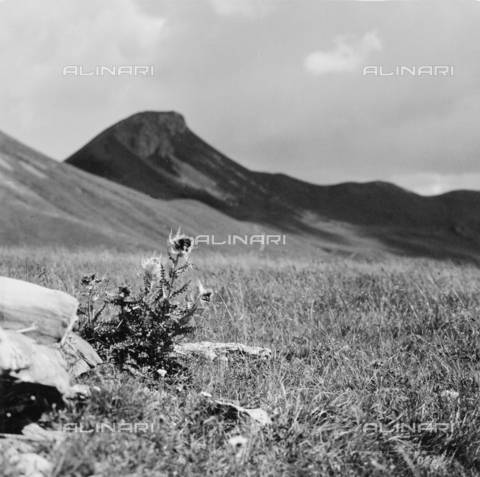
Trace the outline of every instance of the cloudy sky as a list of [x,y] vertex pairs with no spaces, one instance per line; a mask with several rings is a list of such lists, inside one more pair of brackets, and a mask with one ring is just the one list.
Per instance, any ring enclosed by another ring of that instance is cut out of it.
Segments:
[[[426,195],[461,188],[480,190],[480,3],[473,0],[428,1],[300,0],[0,0],[0,130],[58,160],[63,160],[105,128],[130,115],[143,110],[176,111],[184,115],[190,128],[213,146],[241,164],[255,170],[284,173],[319,184],[353,181],[386,180]],[[97,66],[152,65],[154,76],[80,76],[63,74],[64,66],[81,66],[87,74]],[[367,65],[385,73],[396,72],[396,67],[449,66],[447,76],[424,69],[425,74],[364,75]]]

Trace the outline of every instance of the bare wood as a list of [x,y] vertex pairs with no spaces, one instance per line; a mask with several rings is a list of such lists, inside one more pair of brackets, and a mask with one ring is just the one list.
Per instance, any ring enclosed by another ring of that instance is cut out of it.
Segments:
[[269,348],[254,347],[245,345],[240,343],[199,342],[194,342],[192,343],[186,343],[178,345],[174,345],[174,353],[181,356],[202,356],[208,359],[213,360],[219,357],[225,357],[230,354],[247,355],[267,359],[271,357],[272,353]]
[[[58,343],[73,324],[76,319],[76,313],[78,306],[78,300],[69,294],[23,281],[0,276],[0,326],[7,330],[22,330],[41,344]],[[37,329],[28,329],[35,326]]]
[[59,350],[41,344],[37,344],[33,339],[14,331],[3,330],[0,326],[0,376],[9,376],[23,382],[34,383],[53,387],[57,389],[59,393],[63,394],[67,392],[69,388],[69,376],[67,370],[67,365],[62,355]]

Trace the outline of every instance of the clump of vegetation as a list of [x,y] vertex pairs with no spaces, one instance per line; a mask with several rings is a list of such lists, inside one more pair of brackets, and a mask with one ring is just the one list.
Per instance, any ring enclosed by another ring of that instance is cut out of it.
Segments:
[[[267,362],[190,360],[189,364],[190,386],[149,386],[142,378],[120,370],[117,366],[101,366],[77,379],[92,388],[92,398],[80,409],[66,410],[51,426],[59,431],[64,423],[75,423],[92,432],[70,432],[63,443],[41,442],[41,454],[55,465],[54,476],[66,475],[116,477],[120,475],[243,476],[399,476],[480,476],[480,269],[475,265],[407,258],[371,259],[357,256],[287,257],[274,260],[253,255],[226,256],[219,253],[195,259],[195,263],[209,276],[218,297],[194,334],[197,341],[237,342],[273,348],[273,358]],[[138,259],[130,254],[88,251],[64,254],[31,250],[28,256],[28,278],[42,285],[74,291],[79,279],[100,262],[108,270],[112,281],[130,277]],[[233,421],[221,414],[211,414],[202,391],[210,393],[215,399],[234,402],[246,408],[262,408],[271,416],[272,424],[260,430],[248,420]],[[25,279],[25,260],[0,249],[0,274]],[[137,422],[149,424],[149,432],[95,432],[102,423],[111,426]],[[8,469],[0,451],[0,475],[16,477],[19,473]],[[248,440],[241,453],[230,444],[237,436]],[[114,320],[119,307],[108,304],[102,315]],[[92,301],[92,316],[102,308],[103,300]],[[190,271],[174,282],[177,286]]]
[[[108,292],[108,278],[99,278],[94,274],[84,276],[81,282],[84,288],[82,294],[83,302],[79,308],[79,333],[83,338],[92,343],[102,357],[117,365],[122,369],[144,376],[157,377],[175,369],[176,363],[172,355],[173,347],[176,341],[195,330],[191,324],[193,316],[210,302],[212,291],[205,289],[200,282],[195,296],[187,295],[190,281],[176,287],[179,277],[193,266],[190,256],[193,249],[194,239],[179,232],[173,238],[170,234],[168,256],[172,264],[167,268],[162,261],[162,256],[153,256],[142,260],[143,271],[140,275],[143,281],[143,287],[137,292],[129,285],[121,285],[116,293]],[[108,319],[104,317],[106,310],[111,315]]]

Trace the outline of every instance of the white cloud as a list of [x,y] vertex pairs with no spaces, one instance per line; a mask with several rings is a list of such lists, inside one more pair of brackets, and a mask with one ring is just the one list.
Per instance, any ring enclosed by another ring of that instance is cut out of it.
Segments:
[[[10,114],[0,113],[1,124],[15,124],[26,130],[44,123],[42,109],[39,105],[39,98],[53,98],[48,107],[53,108],[68,95],[71,99],[71,107],[102,104],[105,108],[119,92],[110,87],[99,91],[98,85],[101,80],[65,77],[61,74],[65,66],[74,65],[81,66],[86,71],[92,71],[96,65],[114,66],[129,65],[153,65],[160,42],[165,35],[166,20],[142,14],[131,0],[113,0],[73,2],[22,0],[22,2],[5,2],[1,4],[0,29],[0,47],[3,52],[0,64],[0,75],[3,79],[0,94],[0,101],[10,106]],[[102,84],[114,83],[117,78],[104,78]]]
[[249,17],[258,16],[262,16],[270,12],[280,0],[210,0],[216,13],[220,15],[229,16],[239,15]]
[[407,189],[422,195],[428,196],[441,194],[449,191],[462,189],[471,190],[480,190],[480,172],[451,174],[429,173],[424,172],[422,173],[415,173],[398,175],[391,178],[393,182]]
[[336,46],[333,50],[327,52],[321,51],[316,51],[309,54],[306,58],[304,64],[307,71],[315,75],[319,75],[331,72],[336,72],[353,71],[363,64],[370,53],[381,49],[382,45],[376,30],[365,34],[359,41],[355,41],[347,36],[339,36],[334,39]]
[[1,31],[0,42],[14,46],[6,49],[16,56],[26,56],[38,63],[43,62],[52,62],[58,59],[75,58],[81,57],[93,61],[100,56],[111,57],[113,61],[124,61],[129,54],[122,49],[122,44],[128,43],[142,51],[149,47],[154,47],[164,32],[165,19],[150,17],[139,12],[131,0],[105,0],[101,2],[58,2],[51,0],[45,0],[40,3],[30,0],[24,0],[20,3],[6,2],[2,9],[0,23]]

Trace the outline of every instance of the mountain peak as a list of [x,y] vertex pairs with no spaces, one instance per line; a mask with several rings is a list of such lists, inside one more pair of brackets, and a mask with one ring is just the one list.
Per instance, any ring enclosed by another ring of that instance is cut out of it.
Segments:
[[121,121],[112,127],[117,131],[126,131],[137,134],[141,132],[145,133],[148,132],[153,134],[158,133],[158,130],[166,130],[173,135],[184,133],[187,129],[186,122],[184,116],[179,113],[172,111],[167,112],[145,111],[133,115]]
[[362,234],[368,235],[394,249],[401,249],[418,254],[441,255],[449,250],[452,256],[479,254],[478,192],[470,199],[455,196],[428,198],[412,193],[392,184],[379,181],[361,184],[351,183],[323,186],[311,184],[279,174],[260,173],[246,169],[220,153],[189,129],[182,115],[175,112],[160,112],[146,111],[132,116],[109,128],[69,158],[67,162],[79,168],[137,190],[154,198],[170,200],[177,199],[193,199],[237,220],[268,226],[281,231],[329,240],[345,245],[349,242],[322,228],[333,229],[349,224],[360,229]]
[[135,114],[123,120],[111,127],[108,131],[114,135],[120,143],[133,152],[141,157],[148,157],[156,153],[165,156],[172,149],[171,142],[173,138],[182,136],[188,129],[184,117],[180,114],[176,112],[164,112],[147,111]]

